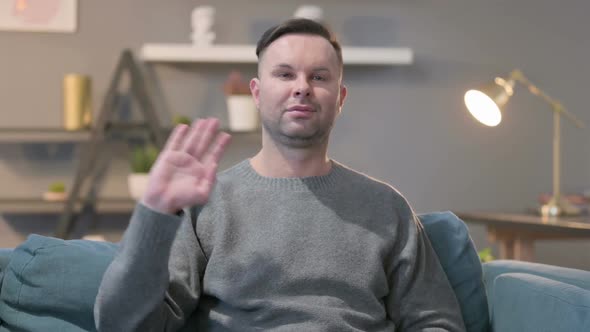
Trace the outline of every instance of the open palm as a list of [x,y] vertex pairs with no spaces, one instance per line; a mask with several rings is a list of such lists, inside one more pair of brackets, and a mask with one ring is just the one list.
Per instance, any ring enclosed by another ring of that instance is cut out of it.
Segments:
[[196,205],[203,205],[207,202],[215,182],[218,163],[231,137],[228,133],[218,132],[219,121],[215,119],[203,119],[195,122],[192,126],[178,125],[172,133],[150,172],[148,183],[148,188],[142,199],[142,203],[155,210],[165,213],[175,213],[185,207]]

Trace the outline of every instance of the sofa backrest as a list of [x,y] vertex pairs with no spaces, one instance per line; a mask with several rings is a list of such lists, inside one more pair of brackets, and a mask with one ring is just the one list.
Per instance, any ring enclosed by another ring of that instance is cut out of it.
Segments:
[[[5,328],[13,330],[80,332],[94,330],[93,308],[94,302],[102,276],[117,251],[117,244],[82,240],[64,240],[32,234],[26,241],[10,252],[10,260],[3,272],[4,278],[0,290],[0,320],[4,320],[0,332]],[[420,220],[454,290],[462,310],[463,317],[468,331],[478,332],[487,331],[489,322],[485,290],[482,280],[482,272],[477,253],[468,233],[467,227],[460,219],[450,212],[419,214]]]
[[117,246],[111,243],[80,240],[64,240],[31,234],[28,239],[12,251],[9,263],[6,267],[0,290],[0,332],[9,331],[51,331],[72,332],[95,331],[93,313],[94,302],[103,273],[114,257]]
[[10,260],[10,257],[12,253],[13,249],[4,248],[0,248],[0,285],[2,284],[3,272],[8,264]]
[[488,331],[490,327],[488,304],[483,277],[482,265],[468,230],[467,225],[454,214],[447,211],[419,215],[420,220],[446,274],[458,300],[466,327],[467,331]]

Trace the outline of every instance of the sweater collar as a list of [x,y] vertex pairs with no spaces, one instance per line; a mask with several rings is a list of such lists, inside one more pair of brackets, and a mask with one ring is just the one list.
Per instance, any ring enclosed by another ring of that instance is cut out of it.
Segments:
[[288,190],[315,189],[325,189],[333,187],[343,179],[346,168],[338,162],[331,160],[332,164],[332,168],[328,174],[319,176],[301,177],[291,177],[279,178],[262,176],[255,171],[251,165],[250,159],[246,159],[233,167],[232,168],[242,180],[248,181],[254,185],[277,189]]

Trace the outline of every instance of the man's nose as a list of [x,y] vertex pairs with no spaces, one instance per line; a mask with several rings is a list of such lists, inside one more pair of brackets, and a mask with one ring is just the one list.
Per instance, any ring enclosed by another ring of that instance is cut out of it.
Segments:
[[296,83],[294,91],[294,96],[297,97],[306,97],[310,96],[311,92],[311,88],[309,83],[306,78],[301,78],[296,81]]

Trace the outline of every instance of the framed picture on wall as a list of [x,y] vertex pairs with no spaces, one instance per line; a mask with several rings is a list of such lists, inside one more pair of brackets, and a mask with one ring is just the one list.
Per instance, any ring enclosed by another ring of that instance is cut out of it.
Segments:
[[76,31],[77,27],[77,4],[78,0],[0,0],[0,30],[9,31],[57,32],[72,33]]

